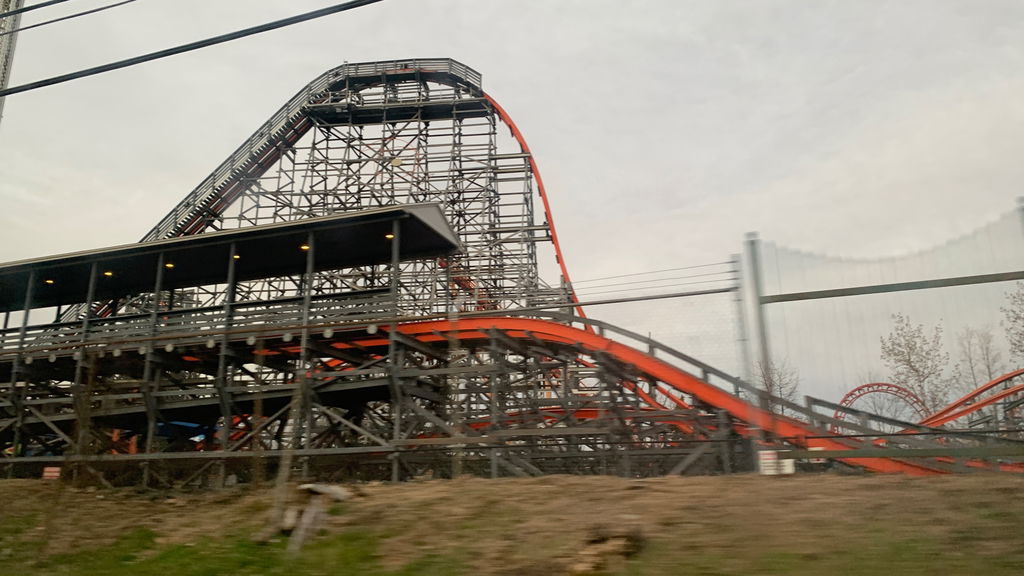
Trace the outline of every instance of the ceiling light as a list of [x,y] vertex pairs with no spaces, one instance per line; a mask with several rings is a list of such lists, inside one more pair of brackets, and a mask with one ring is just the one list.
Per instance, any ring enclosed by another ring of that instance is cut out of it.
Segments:
[[104,270],[103,275],[107,277],[111,277],[113,276],[113,272],[111,271],[105,271]]
[[239,254],[235,254],[231,257],[235,260],[239,260],[240,259],[240,255]]
[[175,267],[174,263],[169,262],[164,264],[164,267],[169,269],[173,269]]
[[52,285],[56,282],[52,279],[47,279],[43,281],[48,285]]
[[299,246],[300,250],[306,251],[310,250],[310,246],[307,244],[303,244]]
[[389,240],[395,238],[395,235],[392,233],[387,233],[386,235],[385,233],[385,238]]

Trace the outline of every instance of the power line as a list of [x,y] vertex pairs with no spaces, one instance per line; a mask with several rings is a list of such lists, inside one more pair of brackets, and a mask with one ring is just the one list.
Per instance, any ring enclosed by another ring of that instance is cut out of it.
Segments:
[[0,18],[4,18],[17,15],[23,13],[57,4],[68,1],[69,0],[49,0],[49,1],[34,5],[20,8],[3,13],[0,13]]
[[632,288],[620,288],[620,289],[581,293],[577,291],[577,296],[581,298],[602,294],[614,293],[630,291],[638,291],[693,285],[698,284],[717,283],[731,281],[735,280],[734,276],[733,278],[718,279],[679,283],[655,286]]
[[715,276],[722,276],[735,273],[735,270],[726,270],[724,271],[678,276],[665,277],[623,282],[618,282],[607,284],[590,285],[579,288],[585,291],[598,288],[602,288],[659,282],[674,280],[681,280],[700,277]]
[[124,0],[120,2],[81,12],[42,22],[16,29],[0,33],[0,37],[39,27],[91,14],[124,5],[137,0]]
[[[592,306],[654,300],[693,297],[736,292],[739,288],[734,287],[714,288],[703,290],[624,297],[575,302],[565,302],[515,308],[507,312],[519,313],[555,309],[572,309],[585,306]],[[493,315],[495,310],[479,310],[459,312],[458,317],[462,318]],[[422,318],[447,318],[446,313]]]
[[576,303],[537,306],[533,307],[521,308],[515,309],[518,311],[535,309],[540,310],[556,308],[574,308],[578,306],[591,306],[632,302],[665,299],[712,295],[717,294],[728,293],[737,291],[737,287],[720,288],[686,292],[666,293],[650,295],[606,299],[587,301]]
[[583,280],[574,281],[573,284],[576,285],[583,283],[599,281],[618,278],[653,274],[658,273],[693,269],[724,265],[734,263],[731,261],[713,263],[673,268],[652,271],[631,273]]
[[284,27],[382,1],[383,0],[353,0],[347,2],[280,20],[163,50],[115,62],[6,89],[0,90],[0,97],[32,90],[131,66],[207,47]]

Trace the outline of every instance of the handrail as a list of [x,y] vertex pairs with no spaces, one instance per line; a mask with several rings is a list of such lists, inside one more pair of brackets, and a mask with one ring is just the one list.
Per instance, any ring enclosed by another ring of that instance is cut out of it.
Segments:
[[[144,345],[151,340],[173,340],[180,343],[205,339],[222,332],[227,325],[225,319],[232,316],[231,327],[249,332],[292,326],[301,315],[302,298],[289,297],[275,300],[239,302],[227,308],[223,306],[182,309],[159,313],[157,325],[153,326],[150,314],[137,314],[96,319],[88,328],[90,337],[86,348],[134,341]],[[341,324],[378,319],[391,309],[391,293],[385,290],[365,290],[356,292],[341,292],[315,296],[311,301],[313,315],[321,321]],[[15,354],[56,354],[65,355],[83,347],[80,340],[82,324],[78,322],[30,326],[23,345],[7,346],[3,343],[7,334],[0,331],[0,356]]]
[[766,392],[736,376],[730,374],[673,348],[657,340],[603,321],[563,313],[543,311],[525,311],[507,310],[506,313],[511,316],[530,316],[548,318],[571,325],[575,323],[591,326],[598,330],[599,335],[605,332],[612,332],[640,342],[646,345],[648,349],[662,352],[694,366],[706,374],[715,376],[741,389],[754,394],[766,394]]
[[324,92],[349,79],[377,76],[399,71],[412,70],[447,73],[467,83],[473,88],[480,91],[481,75],[467,66],[451,59],[409,59],[366,63],[344,64],[325,72],[301,89],[268,119],[225,160],[147,233],[140,241],[149,241],[166,237],[190,214],[215,196],[216,191],[241,170],[246,161],[255,162],[254,152],[270,148],[272,143],[279,140],[288,127],[294,128],[301,119],[300,113],[305,105],[323,97]]

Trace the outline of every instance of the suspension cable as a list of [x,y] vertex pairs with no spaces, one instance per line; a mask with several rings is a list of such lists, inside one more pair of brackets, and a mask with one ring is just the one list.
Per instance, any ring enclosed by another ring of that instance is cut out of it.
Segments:
[[618,278],[646,275],[659,273],[702,268],[716,266],[720,266],[734,263],[731,261],[720,262],[704,264],[657,270],[624,274],[574,281],[572,285],[578,285],[584,283],[599,281]]

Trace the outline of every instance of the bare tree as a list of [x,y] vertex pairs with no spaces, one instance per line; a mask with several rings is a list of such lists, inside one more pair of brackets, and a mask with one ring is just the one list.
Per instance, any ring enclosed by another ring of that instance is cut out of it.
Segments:
[[[757,363],[757,375],[760,387],[774,397],[783,399],[792,402],[796,402],[800,380],[798,372],[785,360],[778,362],[771,360],[767,366],[762,362]],[[784,406],[777,402],[769,401],[769,409],[778,414],[785,414],[786,410]]]
[[914,392],[922,400],[929,411],[933,412],[944,406],[948,398],[952,379],[956,378],[958,367],[954,366],[952,378],[945,375],[950,356],[942,348],[942,325],[934,327],[930,336],[926,335],[923,324],[913,325],[907,316],[897,313],[892,315],[893,329],[889,335],[881,338],[881,358],[890,371],[890,381]]
[[968,380],[975,388],[981,384],[979,383],[980,361],[976,354],[978,336],[976,331],[972,327],[968,326],[956,334],[956,341],[958,356],[965,369]]
[[978,337],[978,349],[982,365],[987,381],[990,381],[1007,372],[1006,366],[1003,362],[1003,352],[996,346],[994,335],[989,327],[985,327]]
[[1007,304],[1000,309],[1004,316],[1002,324],[1006,334],[1011,360],[1019,367],[1024,361],[1024,283],[1017,282],[1013,291],[1006,293]]
[[853,379],[860,384],[866,384],[879,382],[883,382],[883,377],[871,368],[866,369],[858,372]]
[[997,348],[992,330],[988,326],[977,329],[967,326],[956,335],[958,357],[965,370],[962,389],[957,392],[966,393],[1004,373],[1004,366],[1002,362],[1002,351]]
[[[882,416],[906,422],[914,422],[919,421],[921,417],[911,404],[899,397],[889,394],[880,394],[879,393],[866,395],[863,399],[863,409],[868,412]],[[878,425],[887,431],[897,431],[888,429],[893,427]]]

